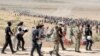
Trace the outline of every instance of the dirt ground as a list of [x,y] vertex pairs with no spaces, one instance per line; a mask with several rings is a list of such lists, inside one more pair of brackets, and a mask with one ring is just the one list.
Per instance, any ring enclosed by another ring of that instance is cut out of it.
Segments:
[[[73,48],[69,48],[65,51],[62,51],[60,48],[60,52],[59,52],[61,56],[99,56],[100,54],[100,50],[99,49],[95,49],[92,51],[87,51],[83,49],[81,49],[81,53],[76,53]],[[27,51],[18,51],[17,53],[13,54],[12,55],[9,49],[6,50],[6,52],[8,54],[1,54],[0,52],[0,56],[30,56],[30,52],[31,48],[28,48]],[[53,48],[46,48],[46,47],[42,49],[43,53],[44,56],[50,56],[49,51],[53,50],[51,49]],[[37,56],[38,56],[37,52],[34,52],[34,55]],[[56,56],[54,53],[52,56]]]

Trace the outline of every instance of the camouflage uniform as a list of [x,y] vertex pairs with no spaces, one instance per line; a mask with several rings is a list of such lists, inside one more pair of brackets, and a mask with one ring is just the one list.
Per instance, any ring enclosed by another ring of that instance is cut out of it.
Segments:
[[75,31],[75,42],[76,40],[75,46],[75,50],[76,52],[80,52],[79,48],[80,50],[80,42],[82,35],[81,29],[77,27],[75,29],[76,33]]
[[54,50],[52,51],[50,51],[50,55],[52,55],[52,53],[56,53],[57,56],[59,56],[59,48],[60,38],[58,34],[58,28],[55,28],[53,35],[54,34],[53,38],[54,36],[53,40],[54,44]]

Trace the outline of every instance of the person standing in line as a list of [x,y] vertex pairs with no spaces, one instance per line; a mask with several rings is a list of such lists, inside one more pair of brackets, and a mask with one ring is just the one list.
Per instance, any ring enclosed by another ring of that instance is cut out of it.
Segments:
[[81,28],[79,24],[78,25],[77,23],[76,27],[75,31],[76,29],[75,36],[75,41],[76,39],[75,48],[75,52],[80,52],[80,41],[82,37],[82,32]]
[[92,39],[92,31],[90,25],[91,24],[87,24],[85,30],[86,42],[86,50],[93,50],[91,49],[92,47],[93,42]]
[[40,45],[38,42],[40,38],[39,35],[39,28],[41,27],[37,26],[36,25],[36,29],[32,31],[32,47],[30,56],[33,56],[34,50],[37,49],[37,52],[39,56],[44,56],[41,54]]
[[7,46],[9,45],[12,52],[12,54],[16,53],[16,51],[14,51],[12,44],[11,37],[13,34],[11,30],[11,27],[12,23],[10,21],[6,23],[8,24],[8,25],[5,30],[6,35],[5,38],[5,43],[1,53],[6,54],[5,52],[4,52]]
[[53,53],[56,53],[56,56],[60,56],[59,52],[59,48],[60,38],[59,36],[60,32],[57,25],[56,27],[55,25],[55,28],[53,30],[54,37],[53,35],[54,39],[53,38],[54,42],[54,50],[49,52],[51,56],[52,56]]

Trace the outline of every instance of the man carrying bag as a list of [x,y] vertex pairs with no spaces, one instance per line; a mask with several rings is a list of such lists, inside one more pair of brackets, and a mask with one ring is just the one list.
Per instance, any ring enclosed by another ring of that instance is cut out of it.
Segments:
[[87,24],[85,30],[86,42],[86,50],[93,50],[91,48],[93,43],[92,38],[92,32],[91,28],[89,24]]

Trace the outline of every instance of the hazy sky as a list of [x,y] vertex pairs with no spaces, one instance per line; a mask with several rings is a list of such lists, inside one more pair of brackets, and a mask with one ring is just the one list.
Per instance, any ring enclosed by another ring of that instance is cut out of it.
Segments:
[[[39,13],[44,13],[45,12],[52,15],[55,15],[60,14],[58,15],[63,16],[70,15],[71,13],[74,14],[72,12],[75,10],[80,10],[91,11],[92,12],[93,11],[97,11],[97,10],[99,11],[95,13],[91,13],[89,12],[88,14],[95,14],[95,15],[100,12],[99,9],[100,11],[100,0],[0,0],[0,4],[2,7],[2,4],[6,6],[7,5],[11,5],[9,6],[13,5],[15,6],[12,6],[12,8],[15,7],[13,8],[18,7],[16,8],[20,7],[25,8],[32,9],[32,11]],[[82,12],[81,14],[83,14]]]
[[25,7],[28,6],[34,7],[34,5],[40,6],[41,5],[45,6],[43,5],[47,6],[45,5],[56,6],[54,5],[58,6],[56,5],[60,6],[59,5],[62,7],[67,6],[71,7],[70,6],[74,7],[78,8],[76,7],[89,8],[95,8],[93,9],[98,8],[100,8],[100,0],[0,0],[0,4],[2,6],[1,4],[6,5],[18,5],[18,7],[23,6]]
[[100,3],[100,0],[0,0],[0,2],[12,2],[10,3],[17,2],[75,2],[88,3]]
[[[13,5],[11,4],[16,5],[22,4],[27,5],[31,4],[34,5],[34,3],[37,3],[42,4],[40,3],[44,4],[42,3],[51,5],[53,4],[57,4],[58,3],[63,5],[63,4],[75,6],[81,6],[85,7],[83,6],[88,7],[100,7],[100,0],[0,0],[0,4],[6,4]],[[52,4],[50,4],[50,3],[51,3]]]

